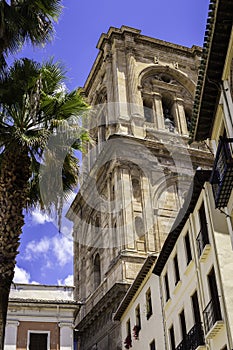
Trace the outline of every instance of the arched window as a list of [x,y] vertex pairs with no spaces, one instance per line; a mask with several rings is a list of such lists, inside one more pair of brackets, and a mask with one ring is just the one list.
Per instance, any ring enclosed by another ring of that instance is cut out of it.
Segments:
[[143,241],[145,240],[145,232],[144,232],[145,230],[143,221],[141,217],[140,216],[136,216],[135,219],[135,230],[137,235],[137,239]]
[[95,256],[94,261],[94,288],[96,289],[99,285],[101,282],[101,271],[100,260],[100,256],[98,252]]
[[171,98],[170,98],[166,95],[162,97],[162,106],[163,110],[164,122],[165,128],[171,132],[174,132],[175,128],[174,117],[172,111],[172,103]]
[[143,100],[143,108],[145,121],[148,122],[153,123],[154,120],[153,115],[153,102],[151,98],[149,97],[144,97]]
[[138,201],[142,200],[141,199],[141,187],[140,182],[138,178],[132,178],[132,187],[134,200],[135,198]]

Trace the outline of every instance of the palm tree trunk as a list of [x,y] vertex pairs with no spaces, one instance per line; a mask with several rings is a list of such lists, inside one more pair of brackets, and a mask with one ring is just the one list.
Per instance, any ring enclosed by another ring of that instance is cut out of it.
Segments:
[[4,346],[4,339],[8,301],[10,288],[14,275],[14,270],[16,261],[16,257],[18,253],[19,241],[20,236],[24,222],[23,210],[26,206],[28,182],[30,171],[30,167],[29,158],[27,152],[17,152],[17,148],[15,149],[4,153],[1,164],[0,181],[0,265],[0,350],[3,350]]

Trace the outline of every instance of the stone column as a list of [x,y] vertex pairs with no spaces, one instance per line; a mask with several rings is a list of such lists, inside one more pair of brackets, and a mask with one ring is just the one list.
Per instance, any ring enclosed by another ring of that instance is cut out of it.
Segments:
[[184,108],[183,99],[179,98],[176,98],[174,102],[173,109],[174,107],[174,114],[176,126],[178,130],[178,132],[182,135],[186,135],[188,136],[187,122],[186,121],[185,112]]
[[122,233],[124,236],[126,246],[126,250],[127,248],[131,249],[135,249],[135,233],[133,229],[134,225],[133,220],[133,216],[132,195],[132,189],[131,182],[130,171],[128,168],[124,168],[121,170],[122,188],[122,198],[123,220],[123,226]]
[[143,118],[143,107],[141,95],[138,86],[136,68],[136,61],[134,55],[134,49],[130,47],[126,47],[126,55],[127,73],[127,77],[128,97],[128,101],[130,105],[131,116],[142,118]]
[[125,57],[124,52],[118,51],[115,48],[113,44],[112,51],[112,69],[113,85],[115,100],[115,114],[117,124],[121,121],[129,121],[129,114],[127,108],[127,104],[126,81],[125,62]]
[[142,185],[143,206],[143,219],[145,228],[146,238],[147,250],[154,252],[155,250],[155,245],[154,226],[153,213],[152,202],[149,179],[143,176],[141,181]]
[[72,350],[73,348],[73,330],[74,328],[73,323],[69,322],[59,322],[60,332],[60,350]]
[[156,92],[157,93],[153,93],[153,100],[155,113],[156,125],[159,130],[165,128],[164,121],[163,111],[162,104],[162,98],[161,94]]
[[113,76],[113,56],[111,52],[110,46],[111,45],[107,44],[104,48],[104,55],[106,78],[107,99],[106,122],[106,124],[113,124],[115,123],[115,119],[114,102],[115,101],[113,83],[114,85]]
[[15,320],[8,320],[6,325],[5,336],[4,350],[16,350],[17,348],[17,329],[19,325],[19,321]]

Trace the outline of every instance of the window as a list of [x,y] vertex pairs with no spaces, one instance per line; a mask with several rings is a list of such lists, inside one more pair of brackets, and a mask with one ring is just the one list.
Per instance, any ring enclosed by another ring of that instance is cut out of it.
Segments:
[[101,282],[101,272],[100,259],[100,255],[97,253],[94,259],[94,288],[97,288],[98,286]]
[[28,339],[29,347],[28,345],[29,350],[49,350],[49,332],[35,331],[29,331],[28,335]]
[[170,345],[170,349],[173,350],[175,350],[175,337],[173,324],[169,330]]
[[186,233],[188,234],[186,234],[184,239],[185,243],[186,256],[187,262],[187,266],[189,263],[192,259],[192,255],[191,248],[190,239],[189,232]]
[[147,97],[148,98],[143,98],[143,102],[144,116],[146,122],[148,122],[152,123],[153,121],[153,109],[152,111],[153,106],[153,102],[151,98]]
[[163,96],[162,100],[162,104],[164,120],[165,128],[169,130],[170,132],[174,132],[175,128],[174,119],[172,113],[172,101],[171,96]]
[[148,320],[151,317],[152,313],[152,305],[151,292],[150,287],[146,293],[146,313],[147,311],[146,316]]
[[182,340],[186,341],[184,340],[186,340],[186,335],[187,333],[186,324],[184,310],[182,310],[179,316],[180,320],[181,332],[182,336]]
[[141,185],[139,179],[135,178],[132,178],[132,185],[133,197],[138,201],[142,200],[141,199]]
[[135,313],[136,323],[133,329],[133,335],[136,340],[139,339],[139,333],[141,329],[141,322],[140,309],[140,305],[138,305],[135,310]]
[[199,216],[201,229],[204,235],[205,234],[208,238],[208,233],[207,222],[205,210],[204,202],[203,202],[199,210]]
[[140,305],[138,305],[135,310],[136,324],[136,325],[138,328],[139,331],[141,328],[141,320],[140,309]]
[[210,330],[218,320],[222,320],[220,304],[217,287],[217,285],[214,268],[213,267],[207,277],[208,278],[209,292],[210,296],[210,300],[203,312],[204,321],[205,329],[205,330],[207,334]]
[[129,318],[128,321],[126,323],[126,333],[127,335],[125,339],[124,344],[125,348],[128,349],[132,347],[131,329],[131,325],[130,320]]
[[195,324],[199,324],[201,323],[201,319],[199,305],[197,293],[197,291],[195,291],[191,298],[192,300],[193,316],[194,316]]
[[170,294],[169,285],[167,272],[164,277],[165,291],[165,299],[167,302],[170,298]]
[[214,314],[215,320],[220,320],[222,319],[221,315],[221,311],[219,299],[217,285],[216,278],[215,274],[214,267],[213,267],[208,275],[208,282],[210,294],[210,297],[212,301],[213,312]]
[[205,211],[204,202],[203,202],[199,210],[200,231],[197,238],[198,250],[199,257],[200,257],[206,245],[209,244],[208,230],[207,225],[206,215]]
[[150,344],[150,350],[156,350],[155,345],[155,340],[153,340]]
[[180,278],[179,270],[178,261],[177,254],[176,254],[173,260],[174,261],[175,277],[175,284],[177,284],[179,282]]
[[137,239],[141,241],[145,241],[145,232],[143,220],[141,217],[137,216],[135,218],[135,230],[137,235]]

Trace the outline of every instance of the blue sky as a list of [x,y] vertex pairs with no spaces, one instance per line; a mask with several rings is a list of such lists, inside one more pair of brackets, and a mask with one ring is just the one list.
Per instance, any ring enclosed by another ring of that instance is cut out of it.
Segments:
[[[202,47],[207,17],[209,0],[120,0],[116,1],[108,0],[97,1],[93,0],[63,0],[64,9],[57,25],[55,37],[53,42],[40,49],[25,48],[14,57],[29,57],[41,62],[53,56],[55,61],[59,60],[66,66],[68,79],[66,83],[69,89],[74,89],[84,84],[97,54],[96,45],[101,34],[108,31],[110,26],[117,27],[124,25],[131,26],[141,30],[142,34],[190,47],[196,44]],[[72,284],[73,264],[71,231],[73,226],[67,221],[63,222],[62,234],[58,232],[55,218],[51,218],[37,210],[30,215],[26,215],[26,221],[21,238],[20,252],[18,256],[15,277],[15,281],[24,283],[35,282],[43,284]],[[65,210],[69,207],[67,203]]]

